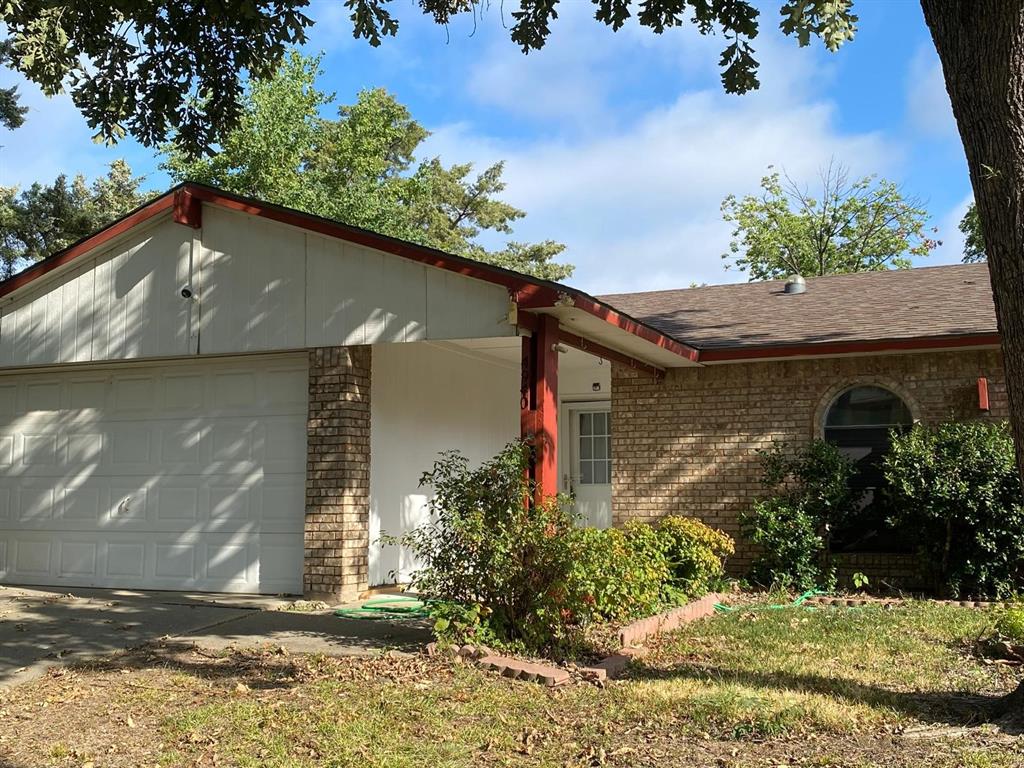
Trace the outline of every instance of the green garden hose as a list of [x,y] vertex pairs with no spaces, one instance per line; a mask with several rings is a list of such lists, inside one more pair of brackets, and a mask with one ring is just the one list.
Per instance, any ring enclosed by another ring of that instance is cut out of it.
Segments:
[[726,605],[722,603],[716,603],[714,607],[717,612],[730,612],[739,610],[746,611],[771,610],[778,610],[803,606],[810,598],[826,595],[826,592],[818,590],[808,590],[791,602],[780,604],[753,606],[734,607]]
[[423,601],[415,597],[403,595],[386,595],[370,599],[356,608],[340,608],[334,611],[334,615],[345,618],[369,620],[385,620],[419,618],[426,618],[429,614]]

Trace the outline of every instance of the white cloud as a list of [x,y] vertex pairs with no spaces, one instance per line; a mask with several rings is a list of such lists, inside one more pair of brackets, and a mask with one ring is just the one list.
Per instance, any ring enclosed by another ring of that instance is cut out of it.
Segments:
[[[506,160],[507,199],[530,214],[517,228],[516,236],[523,239],[556,239],[568,244],[567,258],[578,266],[572,283],[594,293],[687,286],[691,282],[719,282],[743,280],[743,274],[725,271],[721,255],[728,247],[729,228],[721,219],[719,205],[725,194],[754,192],[768,164],[784,167],[794,178],[812,180],[820,166],[833,157],[849,165],[854,175],[889,171],[901,161],[894,149],[876,133],[845,134],[837,130],[833,104],[810,97],[803,70],[809,65],[802,51],[776,48],[762,43],[762,61],[787,75],[776,79],[765,77],[766,90],[743,97],[723,95],[716,83],[705,90],[682,91],[671,103],[617,120],[608,119],[581,139],[577,131],[571,138],[499,139],[465,122],[439,127],[430,138],[429,154],[439,154],[449,162],[472,160],[480,165]],[[530,73],[533,80],[545,80],[541,70]]]
[[118,158],[127,157],[133,166],[152,164],[150,153],[132,140],[126,140],[111,148],[104,148],[91,141],[92,131],[67,94],[47,98],[37,86],[9,70],[0,70],[0,86],[18,85],[22,105],[29,108],[24,125],[16,130],[0,129],[0,184],[26,186],[37,181],[49,184],[61,172],[71,176],[81,172],[90,177],[104,173],[108,164]]
[[968,194],[943,216],[936,225],[938,231],[936,235],[937,239],[941,240],[942,244],[931,253],[926,263],[930,265],[961,263],[963,257],[964,235],[960,232],[958,227],[973,199],[973,194]]
[[933,46],[923,44],[914,55],[909,68],[906,89],[906,118],[910,127],[921,135],[934,138],[958,138],[958,133],[943,75],[941,65]]

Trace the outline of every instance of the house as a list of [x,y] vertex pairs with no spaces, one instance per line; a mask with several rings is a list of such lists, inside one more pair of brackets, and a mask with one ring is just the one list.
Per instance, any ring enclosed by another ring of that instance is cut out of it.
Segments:
[[542,495],[570,489],[583,520],[598,527],[668,513],[693,514],[735,534],[737,514],[758,491],[756,449],[775,439],[800,440],[827,433],[861,456],[890,422],[1007,414],[988,275],[982,265],[812,279],[802,295],[768,283],[601,297],[196,184],[184,184],[66,250],[0,284],[0,581],[25,584],[308,594],[342,599],[407,576],[411,565],[399,550],[379,544],[380,533],[400,533],[423,520],[426,497],[418,481],[440,451],[455,448],[480,461],[522,434],[537,445],[533,476]]

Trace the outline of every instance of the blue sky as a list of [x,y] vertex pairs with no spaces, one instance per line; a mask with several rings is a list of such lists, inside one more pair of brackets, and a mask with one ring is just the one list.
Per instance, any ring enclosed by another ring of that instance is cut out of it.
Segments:
[[[729,230],[718,209],[725,194],[752,192],[770,163],[797,179],[812,182],[819,167],[833,157],[858,174],[876,173],[898,182],[926,203],[944,246],[922,263],[958,262],[962,241],[955,226],[971,197],[966,167],[936,59],[918,4],[910,0],[858,0],[858,38],[833,56],[817,45],[802,49],[777,31],[776,10],[766,5],[756,46],[761,64],[761,91],[738,98],[721,92],[716,61],[724,41],[682,27],[659,36],[631,24],[616,34],[591,20],[592,6],[584,0],[562,0],[548,46],[525,57],[510,40],[497,2],[476,19],[463,18],[446,31],[421,17],[413,4],[394,4],[402,25],[398,36],[376,49],[352,38],[344,7],[334,0],[314,0],[309,14],[317,20],[307,49],[325,52],[322,86],[347,104],[361,88],[382,86],[392,91],[432,133],[424,152],[450,162],[506,162],[506,199],[529,212],[514,234],[520,240],[556,239],[568,245],[566,258],[578,266],[572,284],[594,293],[679,287],[695,282],[733,282],[745,279],[742,273],[725,270],[720,254],[728,248]],[[168,186],[151,152],[128,141],[110,149],[91,143],[91,132],[66,98],[45,99],[31,84],[21,84],[31,112],[25,128],[0,134],[0,185],[49,181],[60,172],[98,174],[116,157],[125,157],[154,191]],[[15,82],[11,73],[1,72],[0,85]]]

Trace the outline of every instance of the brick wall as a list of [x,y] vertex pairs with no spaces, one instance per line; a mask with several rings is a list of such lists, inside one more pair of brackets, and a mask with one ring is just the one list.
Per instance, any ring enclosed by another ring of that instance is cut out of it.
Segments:
[[340,601],[353,599],[367,589],[369,532],[370,402],[371,348],[366,346],[317,348],[309,350],[309,396],[305,534],[304,591],[308,597]]
[[762,492],[757,449],[769,446],[773,440],[798,443],[819,435],[826,408],[839,392],[854,384],[876,384],[890,388],[906,400],[915,418],[924,422],[980,417],[977,405],[977,378],[988,376],[992,418],[1006,418],[1008,411],[1000,352],[994,350],[928,353],[735,364],[671,370],[661,383],[623,366],[613,366],[612,394],[613,434],[613,518],[617,525],[630,518],[653,519],[670,513],[697,517],[737,538],[737,554],[729,566],[734,573],[746,572],[752,556],[751,547],[739,537],[738,516]]

